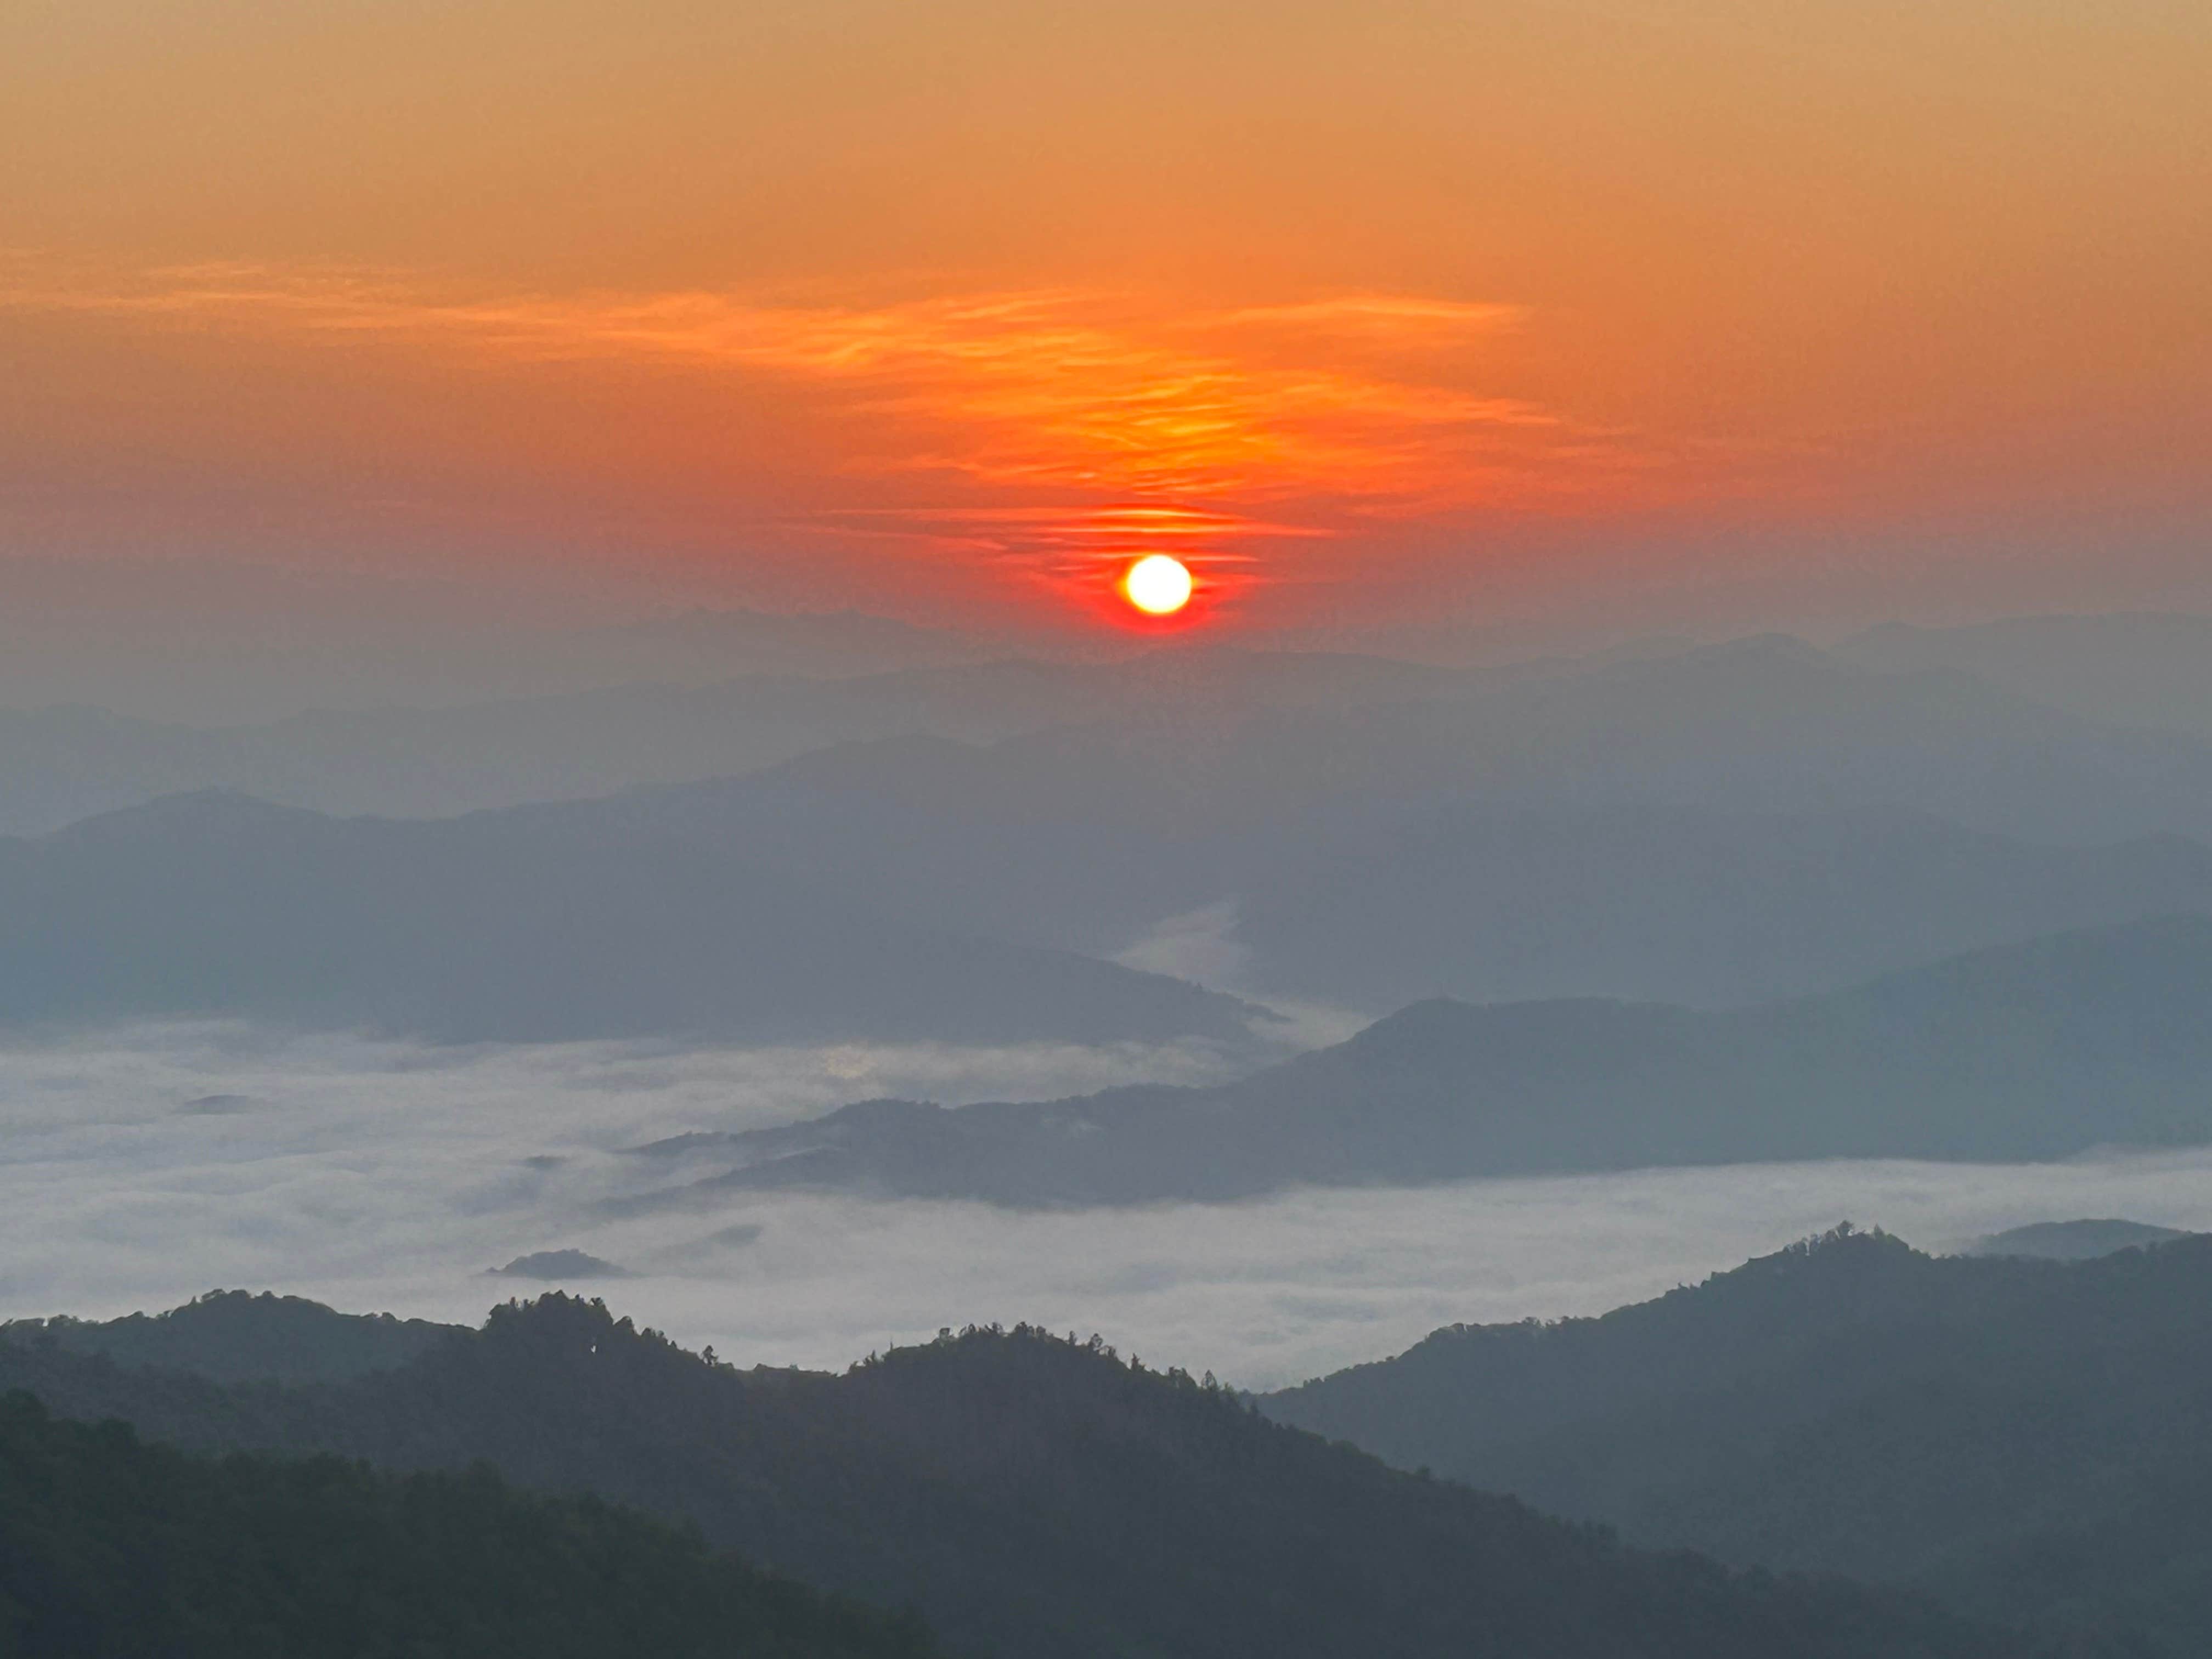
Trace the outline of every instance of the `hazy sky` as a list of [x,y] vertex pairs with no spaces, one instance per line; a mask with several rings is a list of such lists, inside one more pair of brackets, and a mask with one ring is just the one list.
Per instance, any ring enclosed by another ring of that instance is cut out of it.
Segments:
[[2205,532],[2212,504],[2212,9],[2197,0],[1604,0],[1584,3],[1143,0],[1112,6],[876,0],[11,0],[0,16],[0,580],[152,630],[177,612],[143,596],[208,580],[215,605],[562,617],[702,603],[862,608],[967,626],[1104,628],[1108,567],[1139,545],[1188,549],[1204,583],[1193,620],[1217,631],[1421,618],[1773,621],[2212,603]]

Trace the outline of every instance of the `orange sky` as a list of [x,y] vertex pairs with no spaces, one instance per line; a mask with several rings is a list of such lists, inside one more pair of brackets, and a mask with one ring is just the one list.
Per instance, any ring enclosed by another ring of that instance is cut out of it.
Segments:
[[1200,568],[1209,625],[1297,626],[1328,617],[1668,611],[1723,590],[1776,614],[2211,602],[2212,11],[2198,0],[1601,0],[1597,3],[940,4],[435,0],[17,0],[0,11],[0,556],[70,561],[198,560],[588,592],[596,605],[854,605],[928,620],[1090,628],[1105,567],[1168,538]]

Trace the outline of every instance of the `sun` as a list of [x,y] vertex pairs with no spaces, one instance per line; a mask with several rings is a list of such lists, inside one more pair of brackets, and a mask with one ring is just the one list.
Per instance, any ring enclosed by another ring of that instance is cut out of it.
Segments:
[[1136,560],[1124,573],[1121,585],[1125,597],[1136,609],[1153,616],[1165,616],[1178,611],[1188,603],[1194,588],[1191,573],[1180,561],[1168,555],[1154,553]]

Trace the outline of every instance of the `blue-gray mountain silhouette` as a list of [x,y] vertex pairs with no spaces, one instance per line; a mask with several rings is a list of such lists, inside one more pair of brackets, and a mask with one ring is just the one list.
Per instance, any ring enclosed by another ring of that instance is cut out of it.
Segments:
[[1442,1328],[1397,1358],[1352,1368],[1265,1398],[1268,1414],[1413,1467],[1517,1494],[1540,1508],[1613,1525],[1640,1543],[1705,1549],[1738,1564],[1833,1572],[1917,1586],[1970,1611],[2039,1626],[2064,1652],[2090,1631],[2134,1630],[2136,1652],[2174,1659],[2212,1650],[2212,1237],[2191,1237],[2079,1262],[1925,1255],[1887,1236],[1844,1230],[1601,1318]]
[[538,1040],[668,1034],[742,1040],[1113,1041],[1247,1037],[1250,1007],[1187,983],[1097,960],[888,920],[826,891],[660,832],[597,817],[477,816],[429,822],[333,818],[226,794],[207,793],[103,816],[37,841],[0,842],[0,1024],[171,1015],[247,1015],[323,1026],[364,1027],[444,1040]]
[[2160,1146],[2212,1142],[2212,919],[2179,916],[1993,948],[1823,996],[1721,1012],[1586,1000],[1476,1006],[1437,1000],[1407,1008],[1338,1045],[1212,1088],[1136,1087],[1050,1103],[942,1108],[913,1102],[868,1101],[793,1126],[687,1137],[653,1148],[696,1168],[717,1156],[734,1166],[632,1204],[696,1203],[750,1189],[805,1187],[1042,1205],[1234,1198],[1297,1184],[1405,1183],[1532,1173],[1814,1158],[2050,1159],[2106,1146]]

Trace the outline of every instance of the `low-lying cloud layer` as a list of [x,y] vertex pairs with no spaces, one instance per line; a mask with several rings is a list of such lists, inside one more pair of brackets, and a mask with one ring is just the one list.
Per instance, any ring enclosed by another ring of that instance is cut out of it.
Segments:
[[856,1048],[739,1051],[617,1045],[447,1050],[210,1025],[169,1025],[0,1051],[0,1317],[164,1308],[216,1285],[304,1293],[350,1310],[380,1310],[474,1322],[492,1303],[535,1289],[485,1270],[538,1251],[581,1250],[638,1276],[587,1286],[630,1315],[738,1361],[830,1366],[951,1323],[1026,1320],[1105,1337],[1146,1358],[1264,1388],[1400,1350],[1439,1323],[1595,1312],[1663,1291],[1847,1218],[1937,1249],[2030,1220],[2102,1215],[2212,1229],[2212,1150],[2014,1168],[1879,1162],[1774,1165],[1465,1183],[1409,1190],[1305,1191],[1236,1205],[1018,1214],[971,1204],[884,1203],[804,1195],[735,1197],[725,1209],[614,1218],[601,1205],[660,1175],[619,1149],[668,1134],[792,1120],[876,1094],[957,1101],[1059,1095],[1128,1080],[1212,1081],[1223,1061],[1203,1049]]

